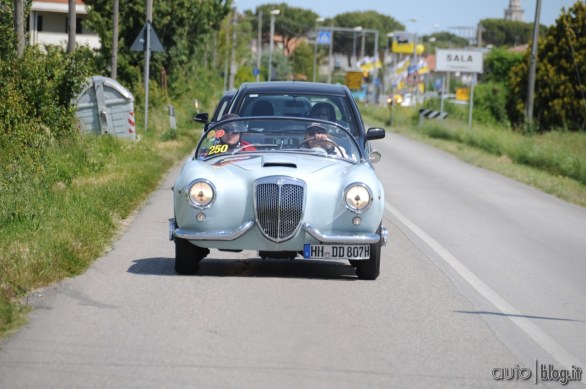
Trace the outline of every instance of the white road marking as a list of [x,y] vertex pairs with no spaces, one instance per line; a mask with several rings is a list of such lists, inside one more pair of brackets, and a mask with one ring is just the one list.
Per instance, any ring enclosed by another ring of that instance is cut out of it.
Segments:
[[480,279],[445,248],[438,242],[422,230],[399,211],[385,200],[385,209],[400,221],[404,226],[410,230],[424,242],[436,253],[471,286],[502,313],[506,315],[509,319],[567,369],[572,369],[572,366],[586,366],[582,362],[568,352],[558,343],[534,324],[519,311],[511,305]]

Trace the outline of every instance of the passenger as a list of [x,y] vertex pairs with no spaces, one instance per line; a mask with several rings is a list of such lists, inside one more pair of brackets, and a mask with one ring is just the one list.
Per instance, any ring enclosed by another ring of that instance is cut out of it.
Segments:
[[317,119],[331,121],[336,123],[336,119],[334,107],[330,103],[324,102],[318,102],[312,107],[310,112],[309,117]]
[[257,149],[248,142],[241,140],[241,133],[248,131],[245,124],[239,121],[228,122],[222,125],[222,122],[232,119],[240,118],[238,114],[228,114],[224,116],[215,131],[216,140],[215,145],[227,145],[227,148],[215,148],[220,152],[230,152],[240,148],[241,151],[253,151]]

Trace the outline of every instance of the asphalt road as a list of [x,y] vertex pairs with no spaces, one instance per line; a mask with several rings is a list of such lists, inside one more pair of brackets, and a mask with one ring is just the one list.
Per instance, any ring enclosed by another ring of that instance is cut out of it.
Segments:
[[[390,230],[389,244],[383,248],[381,275],[376,281],[357,281],[353,268],[346,264],[256,259],[256,253],[226,254],[214,250],[202,264],[199,277],[176,276],[173,271],[174,245],[167,239],[167,219],[172,216],[172,184],[178,169],[173,170],[132,221],[120,239],[86,273],[30,295],[29,302],[34,308],[28,325],[0,345],[0,388],[128,387],[153,388],[277,388],[317,387],[322,388],[406,387],[429,388],[527,386],[562,386],[558,381],[543,382],[541,369],[585,369],[586,353],[586,211],[498,175],[467,165],[445,153],[389,133],[386,139],[374,143],[384,156],[376,169],[386,188],[385,224]],[[509,383],[494,380],[505,368],[518,373]]]

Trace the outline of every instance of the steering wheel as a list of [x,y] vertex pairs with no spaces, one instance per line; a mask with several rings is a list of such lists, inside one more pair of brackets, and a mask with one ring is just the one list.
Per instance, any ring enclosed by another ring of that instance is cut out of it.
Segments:
[[329,139],[318,139],[320,140],[312,139],[306,139],[306,140],[301,141],[297,148],[302,148],[302,144],[303,145],[312,141],[319,142],[324,142],[328,143],[332,145],[338,150],[339,154],[343,157],[345,154],[339,145],[335,142]]

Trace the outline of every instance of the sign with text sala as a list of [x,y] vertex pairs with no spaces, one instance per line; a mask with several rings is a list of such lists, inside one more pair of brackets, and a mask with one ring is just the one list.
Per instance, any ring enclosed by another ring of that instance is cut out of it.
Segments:
[[471,50],[436,49],[436,71],[451,72],[476,73],[483,73],[483,52],[479,51]]

